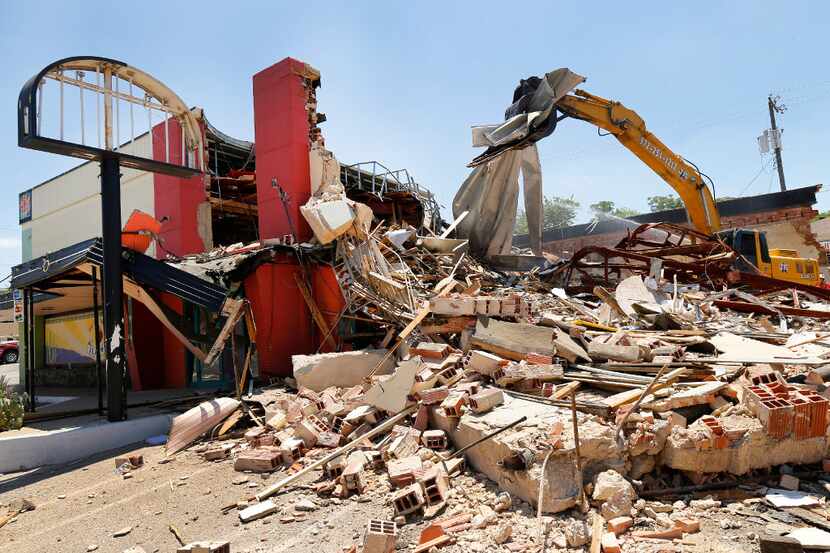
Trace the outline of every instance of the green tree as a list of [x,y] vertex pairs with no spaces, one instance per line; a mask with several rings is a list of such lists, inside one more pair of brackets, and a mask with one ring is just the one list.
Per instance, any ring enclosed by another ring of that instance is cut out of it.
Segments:
[[656,196],[652,196],[647,199],[650,209],[653,212],[682,208],[684,207],[680,198],[675,195],[658,195]]
[[[554,196],[543,198],[543,216],[542,225],[543,229],[558,228],[568,226],[573,224],[580,203],[572,198],[565,198]],[[526,213],[521,209],[517,216],[515,230],[516,234],[526,234],[528,229]]]
[[616,207],[614,202],[606,200],[595,203],[589,206],[592,212],[597,215],[609,215],[623,218],[627,218],[639,214],[638,211],[630,208],[622,207]]

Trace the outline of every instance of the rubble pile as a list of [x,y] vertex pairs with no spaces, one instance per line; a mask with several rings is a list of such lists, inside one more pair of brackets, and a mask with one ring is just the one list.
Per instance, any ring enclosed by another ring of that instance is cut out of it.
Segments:
[[[794,289],[750,290],[700,278],[681,278],[657,261],[621,271],[614,287],[593,286],[591,292],[565,291],[544,269],[521,272],[498,271],[465,254],[465,242],[383,224],[367,231],[356,224],[336,238],[337,272],[349,312],[363,324],[366,349],[294,356],[294,378],[247,396],[219,431],[231,440],[206,442],[197,449],[206,461],[231,459],[235,470],[248,473],[281,471],[283,479],[235,506],[243,523],[274,515],[287,524],[324,501],[381,499],[389,507],[387,520],[369,520],[362,540],[351,551],[392,552],[409,524],[423,527],[413,550],[423,552],[446,546],[458,551],[531,550],[543,545],[605,552],[659,550],[700,531],[701,523],[719,525],[720,501],[699,495],[738,486],[755,500],[743,506],[745,516],[760,516],[753,510],[779,492],[795,498],[798,522],[827,515],[822,502],[830,484],[815,484],[816,471],[807,470],[803,481],[790,469],[773,467],[821,463],[827,457],[828,395],[824,382],[830,337],[817,313],[830,313],[820,293]],[[303,500],[283,506],[275,494],[311,472],[314,482]],[[759,310],[730,310],[729,297]]]

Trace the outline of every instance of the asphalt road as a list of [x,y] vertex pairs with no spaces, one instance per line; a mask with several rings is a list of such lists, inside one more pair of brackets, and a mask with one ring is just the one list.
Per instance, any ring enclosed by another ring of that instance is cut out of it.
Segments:
[[13,363],[11,364],[0,364],[0,377],[5,377],[5,381],[10,385],[14,386],[19,385],[19,363]]

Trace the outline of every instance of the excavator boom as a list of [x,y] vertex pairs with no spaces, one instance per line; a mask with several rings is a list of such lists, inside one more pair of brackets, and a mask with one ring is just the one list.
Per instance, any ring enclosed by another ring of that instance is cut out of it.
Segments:
[[608,100],[578,89],[571,94],[562,97],[556,104],[557,109],[568,116],[589,122],[608,132],[669,184],[678,194],[686,209],[690,222],[698,231],[711,235],[720,230],[720,218],[711,192],[704,182],[699,171],[680,156],[676,154],[646,129],[644,121],[637,113],[618,102]]

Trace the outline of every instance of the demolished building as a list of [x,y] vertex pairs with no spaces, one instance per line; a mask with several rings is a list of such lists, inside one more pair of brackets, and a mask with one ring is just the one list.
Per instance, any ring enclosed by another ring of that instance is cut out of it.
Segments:
[[[206,173],[188,179],[124,168],[122,185],[125,231],[129,230],[128,218],[139,215],[159,222],[147,235],[146,255],[133,251],[124,234],[124,256],[165,275],[161,281],[141,282],[128,273],[130,290],[141,286],[141,298],[128,294],[127,357],[131,391],[171,388],[223,388],[233,384],[234,364],[242,366],[255,339],[244,329],[232,354],[229,342],[213,364],[204,364],[204,354],[219,337],[228,314],[215,299],[207,307],[189,292],[200,287],[228,297],[244,298],[256,323],[257,344],[252,367],[262,378],[290,375],[290,355],[316,352],[323,336],[319,323],[334,325],[344,303],[330,263],[314,262],[315,249],[307,243],[313,234],[300,209],[312,195],[312,178],[320,179],[316,144],[323,145],[319,125],[326,117],[316,112],[316,90],[320,85],[319,73],[306,64],[289,58],[253,76],[255,143],[229,137],[211,124],[201,109],[194,110],[204,135]],[[102,385],[101,360],[95,344],[101,342],[100,293],[101,271],[89,268],[99,261],[100,199],[97,190],[98,166],[89,161],[20,194],[23,263],[12,270],[18,324],[22,322],[20,381],[33,398],[36,386],[61,395],[59,387],[91,390]],[[335,179],[342,183],[344,194],[371,207],[370,216],[396,223],[437,227],[440,215],[434,197],[404,170],[391,171],[376,161],[337,166]],[[125,150],[161,159],[182,154],[175,119],[161,122],[124,145]],[[327,337],[323,349],[332,349],[339,332]],[[313,301],[317,310],[312,316],[307,301]]]
[[[207,212],[233,205],[233,240],[256,218],[256,241],[222,244],[223,222],[210,225],[211,248],[206,248],[206,227],[162,228],[158,259],[129,252],[128,282],[161,299],[209,308],[211,317],[177,318],[162,307],[152,313],[173,336],[163,349],[229,360],[222,368],[236,396],[210,399],[175,418],[165,447],[168,455],[197,455],[205,462],[227,462],[238,473],[278,473],[278,479],[223,509],[248,524],[280,513],[280,522],[291,523],[318,504],[306,497],[288,509],[277,495],[304,479],[304,489],[326,501],[383,495],[386,519],[369,519],[361,542],[364,553],[394,550],[402,528],[428,520],[416,552],[463,542],[465,534],[493,528],[486,541],[518,551],[546,544],[543,515],[575,510],[569,525],[560,533],[562,548],[591,544],[592,551],[634,550],[648,540],[677,540],[700,531],[700,511],[721,505],[715,499],[693,499],[657,512],[640,497],[672,497],[736,486],[735,476],[747,476],[751,492],[773,503],[785,485],[810,507],[819,504],[811,487],[801,491],[793,470],[773,472],[775,464],[812,465],[798,475],[809,477],[828,456],[827,334],[824,329],[830,295],[826,289],[744,275],[731,266],[738,254],[721,241],[673,223],[644,225],[603,251],[603,264],[583,257],[526,271],[493,266],[464,238],[463,211],[446,230],[434,219],[436,208],[424,191],[401,176],[374,177],[357,166],[341,167],[322,140],[312,94],[320,74],[304,64],[288,59],[254,77],[255,110],[269,115],[257,120],[257,148],[213,143],[216,151],[236,148],[236,172],[190,187],[196,201],[178,198],[195,222]],[[60,294],[29,305],[63,301],[96,260],[94,240],[81,250],[42,255],[17,269],[15,281],[32,292]],[[493,503],[472,501],[464,493],[473,471],[495,482],[501,492]],[[534,507],[538,528],[523,532],[500,523],[516,501]],[[275,113],[274,89],[284,94],[289,114]],[[174,329],[192,325],[205,334],[201,343],[191,335]],[[659,248],[645,232],[665,233]],[[195,278],[207,299],[197,304]],[[506,253],[500,235],[496,254]]]

